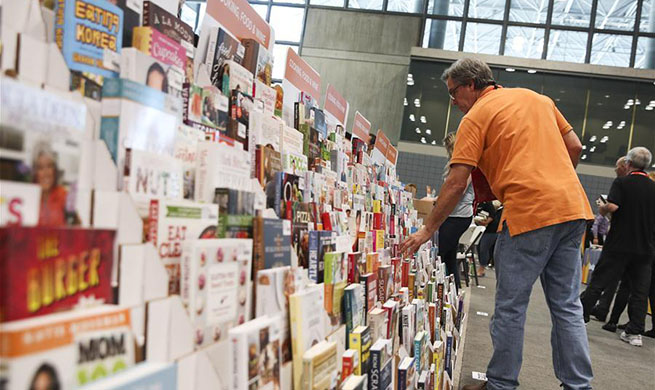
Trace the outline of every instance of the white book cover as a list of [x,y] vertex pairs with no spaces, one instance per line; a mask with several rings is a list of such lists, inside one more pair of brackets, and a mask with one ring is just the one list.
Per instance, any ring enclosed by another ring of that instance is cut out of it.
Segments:
[[150,201],[147,240],[154,244],[161,259],[169,274],[169,294],[179,293],[180,277],[180,260],[182,253],[182,243],[186,240],[203,239],[215,237],[218,219],[218,204],[205,204],[184,200],[153,199]]
[[237,190],[248,191],[251,189],[250,173],[250,156],[248,152],[236,147],[209,141],[203,141],[198,144],[198,153],[196,163],[195,194],[196,201],[211,203],[215,196],[215,188],[228,188]]
[[280,150],[281,153],[288,152],[294,152],[298,154],[303,154],[303,141],[304,137],[302,133],[292,127],[285,125],[282,131]]
[[280,369],[281,365],[280,354],[280,341],[275,318],[263,316],[229,330],[229,337],[231,341],[233,361],[233,371],[232,375],[233,381],[231,389],[238,390],[258,389],[263,390],[273,390],[280,389]]
[[324,294],[324,288],[323,284],[308,286],[303,290],[292,295],[289,298],[291,330],[293,358],[294,388],[300,388],[302,368],[302,363],[304,352],[319,342],[326,338],[325,312],[323,308]]
[[229,329],[250,319],[252,295],[251,271],[252,267],[252,239],[204,239],[183,241],[181,272],[181,293],[195,330],[195,346],[199,347],[213,343],[225,338]]
[[163,63],[136,48],[128,47],[121,50],[120,77],[126,79],[145,85],[176,97],[181,98],[185,75],[183,70],[176,66]]
[[14,225],[23,226],[36,226],[39,221],[39,213],[41,202],[41,187],[37,184],[24,183],[8,181],[0,181],[0,226]]
[[182,163],[183,177],[183,198],[192,200],[196,198],[194,196],[195,186],[195,175],[197,151],[198,142],[204,140],[204,132],[189,126],[183,125],[179,125],[175,141],[174,157]]
[[263,113],[255,111],[250,113],[249,131],[254,140],[256,145],[271,145],[275,151],[280,151],[280,143],[284,124],[282,120],[276,117]]
[[3,341],[3,348],[0,354],[3,362],[2,381],[3,389],[14,390],[35,389],[37,383],[50,385],[42,388],[76,389],[81,386],[122,371],[134,365],[134,339],[131,326],[130,310],[113,306],[101,306],[96,308],[48,315],[35,318],[0,324],[0,337]]
[[225,63],[229,73],[223,75],[229,77],[229,87],[230,91],[235,90],[239,90],[244,93],[248,95],[253,95],[253,82],[254,84],[253,74],[244,67],[238,63],[232,60],[227,60]]
[[268,116],[274,116],[275,106],[276,101],[277,97],[277,92],[275,89],[256,79],[254,83],[255,87],[254,98],[262,101],[264,108],[262,112]]
[[303,177],[308,168],[307,156],[293,152],[286,152],[282,154],[282,164],[283,172],[292,174]]
[[144,219],[147,215],[151,199],[160,198],[179,200],[183,199],[183,184],[182,163],[173,157],[139,150],[130,150],[125,171],[125,180],[124,189],[130,194],[136,205],[140,216]]

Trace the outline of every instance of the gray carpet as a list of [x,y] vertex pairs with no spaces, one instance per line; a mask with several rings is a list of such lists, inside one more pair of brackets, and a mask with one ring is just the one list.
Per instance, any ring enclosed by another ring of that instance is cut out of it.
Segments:
[[[644,347],[638,348],[623,342],[615,335],[601,329],[602,323],[592,319],[587,327],[594,373],[595,378],[592,383],[594,389],[609,389],[644,390],[655,389],[655,339],[643,337]],[[553,374],[550,341],[551,322],[540,281],[533,287],[526,324],[523,363],[519,379],[521,389],[531,390],[536,389],[560,389],[559,382]],[[464,385],[476,383],[472,378],[472,371],[484,372],[492,353],[492,346],[488,328],[490,318],[493,313],[495,278],[493,270],[487,270],[486,277],[480,279],[480,283],[486,289],[471,287],[471,296],[464,354],[461,362],[462,368],[459,384]],[[652,327],[650,315],[646,319],[647,330]],[[627,322],[627,309],[623,315],[621,323]],[[489,317],[479,316],[477,311],[489,313]]]

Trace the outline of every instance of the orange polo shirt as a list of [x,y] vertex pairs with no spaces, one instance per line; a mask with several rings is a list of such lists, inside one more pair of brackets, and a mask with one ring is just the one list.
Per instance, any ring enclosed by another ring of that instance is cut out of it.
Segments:
[[460,163],[480,168],[488,180],[494,193],[504,205],[503,218],[512,236],[559,223],[580,219],[593,219],[593,214],[584,190],[569,157],[563,138],[572,128],[550,98],[527,89],[517,88],[499,88],[487,87],[462,120],[459,126],[451,164]]

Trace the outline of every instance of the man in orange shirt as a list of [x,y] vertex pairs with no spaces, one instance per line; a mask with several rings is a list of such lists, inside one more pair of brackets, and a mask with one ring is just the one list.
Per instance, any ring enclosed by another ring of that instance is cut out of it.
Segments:
[[585,193],[575,172],[582,146],[572,128],[548,97],[520,88],[505,89],[495,84],[490,68],[480,60],[467,58],[459,60],[443,73],[442,78],[446,83],[454,105],[465,113],[459,127],[449,175],[442,188],[436,205],[420,230],[400,245],[403,253],[412,253],[432,236],[454,207],[466,187],[466,181],[473,168],[478,167],[487,178],[494,193],[505,206],[495,250],[497,284],[494,314],[490,326],[494,352],[486,372],[488,382],[479,385],[465,386],[464,390],[485,390],[516,389],[521,366],[525,319],[530,295],[534,282],[540,277],[553,322],[551,338],[554,373],[565,389],[591,389],[592,371],[587,337],[582,308],[578,298],[581,275],[580,244],[586,221],[594,218]]

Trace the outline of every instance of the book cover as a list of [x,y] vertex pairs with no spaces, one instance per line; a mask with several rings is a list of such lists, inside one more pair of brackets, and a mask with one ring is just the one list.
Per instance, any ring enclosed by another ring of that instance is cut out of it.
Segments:
[[413,342],[415,335],[415,305],[409,304],[402,308],[401,313],[402,341],[402,343],[410,356],[413,356],[414,353]]
[[280,150],[280,139],[282,128],[285,124],[280,119],[267,114],[259,112],[255,110],[256,111],[251,112],[249,124],[249,133],[254,139],[254,144],[258,146],[267,146],[278,151]]
[[358,283],[360,279],[360,275],[365,274],[365,264],[362,260],[362,252],[353,252],[348,254],[348,283]]
[[211,203],[215,196],[215,188],[229,188],[238,190],[251,191],[250,168],[250,157],[247,151],[242,150],[239,148],[222,143],[218,143],[210,141],[198,142],[198,155],[196,163],[196,170],[195,191],[196,201]]
[[281,365],[279,332],[275,329],[274,319],[264,316],[253,320],[229,330],[229,337],[231,341],[232,357],[232,389],[236,390],[259,389],[280,389],[280,369]]
[[225,69],[223,73],[223,81],[224,85],[227,85],[229,91],[238,90],[250,96],[254,95],[253,94],[254,79],[252,73],[235,61],[231,60],[225,60]]
[[149,389],[166,390],[177,390],[177,365],[173,363],[147,362],[143,362],[133,367],[110,376],[106,378],[95,381],[88,385],[82,387],[80,390],[145,390]]
[[260,182],[263,188],[266,188],[270,182],[274,180],[276,172],[280,172],[282,169],[281,160],[281,156],[279,152],[273,149],[273,147],[266,145],[268,146],[258,146],[256,154],[256,163],[257,167],[256,176]]
[[370,350],[370,355],[371,365],[369,373],[369,390],[392,390],[393,368],[393,357],[391,340],[384,339],[380,338],[374,343]]
[[216,188],[215,193],[214,203],[218,205],[218,226],[216,234],[216,238],[253,238],[253,220],[255,213],[254,205],[255,195],[252,191],[243,191],[226,188]]
[[102,117],[100,131],[100,137],[106,144],[119,171],[119,183],[121,183],[124,170],[126,149],[140,150],[173,157],[178,118],[182,116],[180,100],[153,88],[128,80],[116,78],[107,78],[103,83]]
[[262,254],[257,265],[257,269],[268,269],[278,267],[291,265],[291,234],[289,221],[279,219],[267,218],[262,218],[261,231],[256,232],[256,234],[261,234],[262,239],[261,247],[257,249]]
[[318,283],[322,283],[325,278],[325,254],[329,252],[334,252],[336,249],[334,232],[327,230],[322,230],[324,231],[319,231],[318,238],[317,266],[317,275]]
[[308,168],[308,163],[307,156],[298,154],[293,152],[287,153],[282,153],[282,168],[284,172],[292,174],[299,176],[304,175]]
[[216,233],[216,227],[219,215],[217,204],[204,204],[188,201],[160,199],[151,199],[148,216],[148,228],[147,241],[154,244],[160,257],[169,273],[169,294],[175,294],[180,292],[180,260],[182,253],[182,244],[184,240],[214,238]]
[[279,218],[292,220],[292,206],[294,202],[303,202],[303,192],[305,187],[304,182],[304,177],[282,172],[276,172],[273,180],[266,184],[267,208],[273,208]]
[[416,368],[416,372],[420,372],[427,368],[430,360],[426,353],[424,353],[425,347],[428,341],[427,336],[428,338],[427,332],[422,330],[417,332],[414,341],[414,355]]
[[270,52],[256,41],[252,39],[244,39],[242,43],[245,49],[245,53],[243,61],[243,66],[253,73],[257,79],[266,85],[270,85],[272,80],[272,75],[273,59]]
[[192,28],[181,20],[157,5],[156,2],[146,0],[143,4],[143,26],[152,27],[156,29],[163,34],[182,45],[186,51],[186,55],[188,59],[193,59],[195,47],[195,36]]
[[398,366],[398,376],[397,374],[398,382],[397,390],[414,390],[415,376],[416,375],[414,359],[410,357],[405,357]]
[[303,147],[304,137],[302,133],[295,129],[286,125],[283,127],[281,139],[280,152],[294,152],[298,154],[303,154]]
[[[229,93],[229,77],[226,79],[223,77],[227,70],[229,74],[229,65],[226,64],[226,61],[231,60],[241,65],[245,53],[245,49],[237,39],[221,28],[213,28],[208,48],[207,57],[205,61],[212,84],[218,88],[226,95]],[[251,93],[252,90],[243,92]]]
[[309,203],[301,202],[295,202],[292,206],[293,211],[292,230],[292,246],[298,258],[298,266],[307,269],[309,265],[309,231],[314,229],[314,222]]
[[135,48],[124,48],[121,53],[120,78],[127,79],[133,81],[172,95],[178,98],[183,98],[182,94],[185,78],[183,70],[174,65],[166,64]]
[[281,359],[283,364],[292,361],[291,337],[289,319],[289,310],[288,297],[295,292],[296,284],[295,278],[296,274],[290,270],[290,267],[286,266],[269,269],[265,269],[257,271],[256,280],[256,297],[255,317],[260,317],[266,315],[271,317],[282,316],[284,327],[281,332]]
[[452,357],[453,351],[453,335],[451,331],[446,331],[446,341],[444,347],[444,370],[449,375],[447,376],[452,377],[453,365],[452,367],[453,355]]
[[342,375],[341,380],[342,382],[354,372],[354,369],[359,363],[357,351],[353,349],[347,349],[342,356]]
[[293,358],[294,388],[301,388],[302,367],[303,357],[304,353],[314,345],[324,340],[326,335],[326,330],[323,318],[324,314],[322,310],[316,310],[317,306],[322,304],[323,300],[323,285],[314,285],[295,293],[289,297],[290,316]]
[[106,303],[113,303],[111,276],[115,232],[110,230],[36,227],[0,227],[0,269],[4,279],[0,288],[0,321],[7,322],[73,309],[82,301],[95,300]]
[[3,348],[0,353],[3,363],[3,389],[12,390],[33,389],[36,382],[58,383],[62,389],[75,389],[103,378],[120,372],[133,366],[135,362],[135,342],[131,325],[130,309],[107,305],[90,309],[45,315],[40,317],[0,324],[0,337],[3,341]]
[[187,125],[206,132],[217,130],[223,133],[227,133],[227,128],[230,102],[228,97],[224,96],[217,88],[213,86],[201,87],[197,85],[189,83],[185,83],[182,91],[183,103],[183,121]]
[[258,79],[254,80],[254,98],[263,101],[263,113],[268,117],[273,117],[275,114],[275,107],[277,94],[275,89],[269,86],[270,84],[263,82]]
[[370,348],[372,343],[371,339],[370,328],[366,325],[360,325],[354,329],[349,335],[349,348],[356,350],[357,352],[360,363],[359,367],[355,368],[355,375],[363,375],[369,373],[369,362]]
[[236,325],[248,321],[250,317],[252,296],[251,285],[252,253],[252,239],[202,239],[183,241],[181,267],[181,296],[186,305],[195,331],[194,338],[196,347],[205,346],[225,338],[229,329]]
[[382,302],[386,302],[391,296],[393,291],[393,278],[391,265],[381,265],[378,269],[378,300]]
[[377,301],[377,278],[375,274],[371,273],[368,273],[360,276],[360,282],[364,288],[365,298],[365,314],[372,310],[375,305]]
[[178,128],[174,149],[174,158],[178,160],[182,165],[183,181],[183,198],[191,200],[195,199],[195,176],[197,152],[197,146],[199,141],[203,140],[204,136],[203,132],[192,127],[181,124]]
[[73,70],[92,73],[107,77],[117,77],[116,72],[103,66],[104,52],[107,50],[116,53],[121,53],[123,38],[123,10],[110,2],[99,0],[64,0],[55,2],[55,41],[62,53],[69,68]]
[[143,10],[143,6],[137,2],[129,0],[116,0],[114,4],[123,10],[123,25],[122,44],[122,48],[126,48],[132,46],[133,32],[133,28],[141,25]]
[[347,285],[344,291],[344,319],[347,334],[351,334],[352,330],[365,323],[364,316],[364,294],[362,285],[358,283]]
[[333,384],[338,383],[337,350],[337,346],[336,342],[321,341],[321,342],[313,346],[303,354],[302,388],[316,390],[332,388]]
[[0,211],[0,226],[36,226],[39,221],[39,211],[41,203],[41,187],[37,184],[33,184],[5,181],[0,180]]
[[390,299],[383,304],[383,308],[386,313],[387,326],[386,331],[386,337],[384,338],[394,339],[394,345],[395,343],[395,339],[397,336],[399,316],[399,302],[395,300]]
[[249,117],[254,108],[254,103],[252,97],[247,93],[239,89],[232,89],[230,96],[230,105],[227,129],[227,135],[242,144],[245,151],[249,150],[249,144],[248,140],[249,132]]
[[[17,190],[31,200],[30,218],[36,217],[40,226],[61,226],[79,224],[80,215],[89,212],[76,207],[76,189],[80,184],[82,168],[81,163],[83,139],[85,135],[87,110],[84,104],[15,81],[9,78],[1,78],[0,84],[0,156],[3,162],[0,170],[0,180],[25,183],[21,188],[25,189],[28,182],[38,187],[40,200],[34,208],[35,192],[27,190]],[[17,217],[18,209],[14,208],[12,220]],[[19,213],[28,217],[26,207]],[[12,207],[16,207],[18,201],[14,198]],[[4,220],[9,215],[3,215],[0,219]],[[3,193],[11,189],[3,188]]]
[[375,307],[368,314],[368,323],[370,327],[371,331],[371,335],[373,340],[377,340],[379,338],[387,338],[387,314],[385,310],[381,308]]

